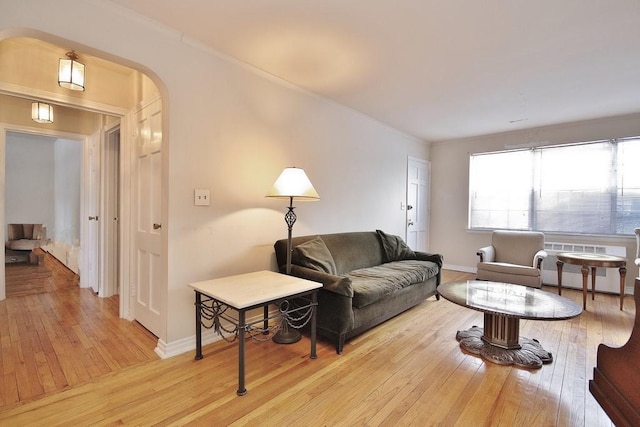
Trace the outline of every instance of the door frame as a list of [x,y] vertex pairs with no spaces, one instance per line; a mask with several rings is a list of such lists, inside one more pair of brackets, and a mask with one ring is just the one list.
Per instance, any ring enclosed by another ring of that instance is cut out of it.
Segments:
[[[122,229],[117,225],[123,216],[121,199],[122,195],[122,158],[120,146],[121,120],[116,121],[104,127],[101,133],[102,144],[101,151],[102,166],[101,171],[101,196],[102,203],[100,209],[100,238],[102,249],[100,256],[100,287],[98,295],[102,297],[110,297],[120,292],[122,288],[123,279],[121,274],[122,270],[122,257],[119,249],[122,241]],[[112,150],[113,138],[118,133],[117,150],[115,158]],[[114,211],[111,209],[116,198],[117,210],[113,219]],[[115,178],[117,185],[115,189],[112,183]],[[116,281],[117,285],[113,286]],[[115,245],[115,249],[111,248]]]
[[[6,175],[6,141],[8,132],[12,132],[64,139],[75,140],[82,144],[83,155],[88,148],[89,140],[89,135],[78,134],[29,126],[20,125],[8,123],[0,123],[0,237],[1,241],[5,241],[6,237],[6,231],[4,227],[5,217]],[[81,237],[81,243],[83,240],[83,214],[86,210],[87,197],[85,185],[81,182],[81,196],[80,211],[81,225],[80,229]],[[4,300],[6,296],[5,264],[0,262],[0,300]],[[80,271],[86,268],[87,257],[85,251],[81,250],[78,262]],[[88,167],[83,160],[82,169]],[[96,242],[91,242],[90,245],[96,245]]]

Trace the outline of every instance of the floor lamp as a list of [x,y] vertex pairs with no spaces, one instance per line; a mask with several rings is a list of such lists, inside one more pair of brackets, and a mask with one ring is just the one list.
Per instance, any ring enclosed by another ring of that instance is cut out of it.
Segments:
[[[294,209],[293,203],[294,199],[302,201],[315,201],[319,199],[319,196],[302,168],[289,167],[284,169],[266,196],[269,197],[289,200],[288,212],[285,215],[285,221],[288,227],[287,253],[286,264],[286,274],[290,274],[291,270],[292,242],[292,230],[297,218]],[[289,328],[287,321],[283,322],[282,329],[274,335],[273,340],[278,343],[285,344],[293,343],[299,341],[301,337],[300,333],[294,328]]]

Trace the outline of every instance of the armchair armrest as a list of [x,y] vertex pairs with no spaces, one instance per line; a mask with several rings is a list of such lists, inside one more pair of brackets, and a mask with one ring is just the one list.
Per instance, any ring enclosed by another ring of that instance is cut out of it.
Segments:
[[495,248],[492,246],[485,246],[487,247],[480,248],[477,252],[477,254],[480,258],[480,262],[494,262],[495,258]]
[[539,250],[534,256],[533,265],[535,268],[540,269],[542,268],[542,264],[543,260],[547,257],[547,253],[543,250]]
[[346,277],[333,275],[309,268],[300,266],[294,264],[291,267],[291,274],[297,277],[322,283],[324,289],[346,297],[353,298],[354,294],[351,279]]
[[414,251],[417,260],[424,261],[429,261],[433,262],[437,264],[439,268],[442,268],[443,262],[443,255],[439,254],[432,254],[424,252],[416,251]]

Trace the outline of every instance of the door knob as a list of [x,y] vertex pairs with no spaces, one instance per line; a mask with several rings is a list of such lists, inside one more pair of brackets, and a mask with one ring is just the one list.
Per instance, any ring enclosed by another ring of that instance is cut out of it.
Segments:
[[96,220],[96,221],[98,220],[98,216],[89,216],[88,219],[91,220]]
[[153,229],[156,230],[161,228],[161,224],[155,223],[153,225]]
[[411,220],[408,221],[408,226],[410,226],[414,225],[414,222]]

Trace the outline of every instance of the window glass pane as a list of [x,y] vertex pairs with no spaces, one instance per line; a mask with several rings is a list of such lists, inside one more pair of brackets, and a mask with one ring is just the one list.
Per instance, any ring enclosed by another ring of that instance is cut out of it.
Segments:
[[488,155],[472,155],[470,159],[470,207],[469,224],[470,228],[496,228],[529,229],[529,200],[532,187],[532,168],[530,151],[515,151],[513,152],[495,153]]
[[635,228],[640,227],[640,168],[637,163],[640,158],[640,137],[617,140],[538,148],[532,150],[472,155],[470,161],[470,180],[469,227],[481,228],[530,229],[549,232],[613,235],[617,234],[632,235]]
[[546,231],[597,234],[610,234],[612,220],[611,215],[612,144],[605,142],[538,149],[539,159],[538,165],[539,187],[535,201],[535,230]]
[[633,234],[636,227],[640,227],[640,138],[630,138],[621,141],[618,145],[617,150],[617,162],[618,168],[617,173],[616,225],[616,234]]

